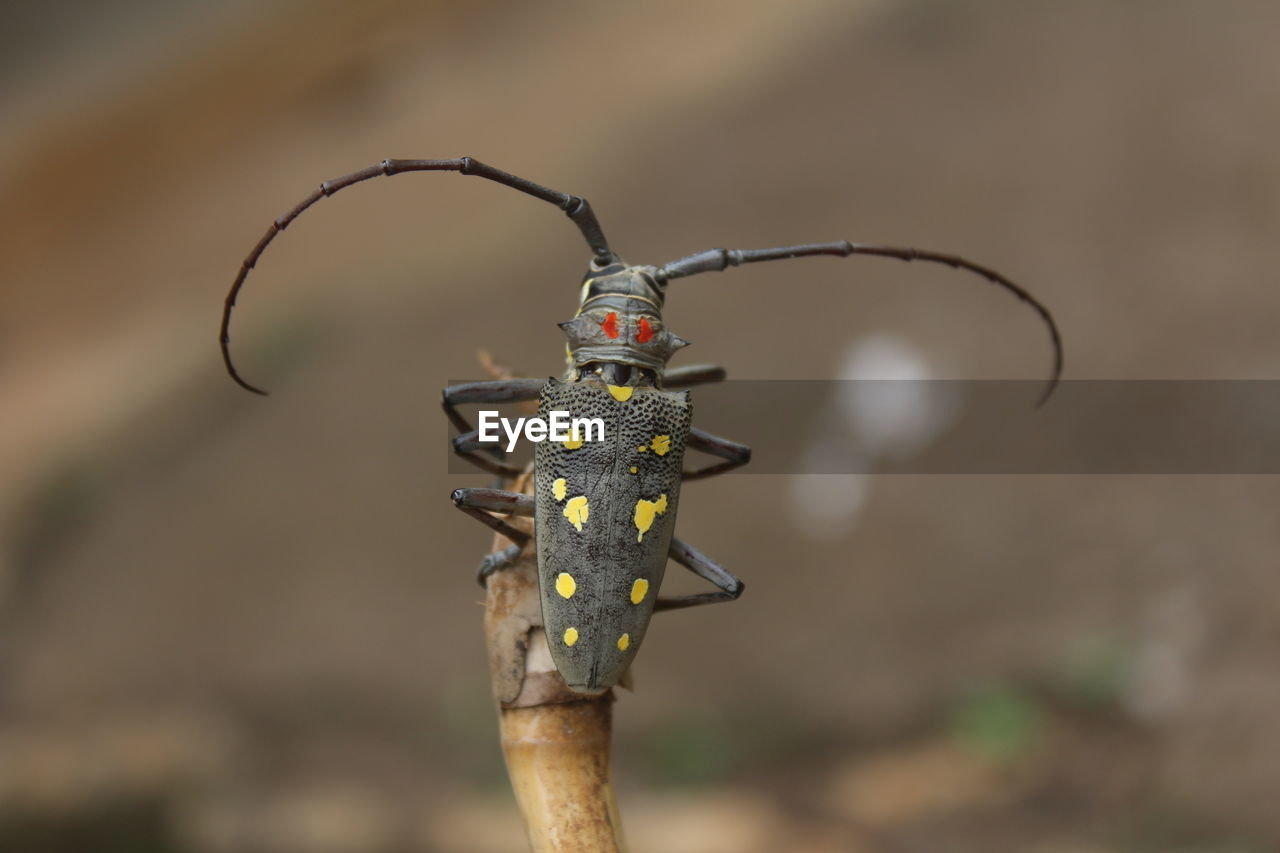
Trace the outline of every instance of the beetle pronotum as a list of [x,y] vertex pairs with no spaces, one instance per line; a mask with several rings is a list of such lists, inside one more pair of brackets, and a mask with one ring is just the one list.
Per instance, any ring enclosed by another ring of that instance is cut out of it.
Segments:
[[[515,543],[481,562],[480,580],[510,564],[529,543],[529,535],[502,520],[503,515],[533,516],[544,622],[554,662],[571,690],[598,694],[618,682],[638,651],[653,612],[736,599],[744,584],[708,556],[673,536],[681,482],[722,473],[749,462],[751,448],[693,427],[689,386],[724,380],[725,370],[713,364],[667,369],[668,359],[686,343],[667,329],[661,314],[669,281],[749,263],[823,255],[870,255],[938,263],[976,273],[1017,296],[1036,311],[1048,328],[1053,350],[1052,372],[1039,402],[1049,397],[1061,376],[1063,359],[1060,335],[1050,311],[1023,288],[993,270],[956,256],[923,250],[838,241],[749,250],[708,249],[659,266],[626,264],[610,247],[587,200],[555,191],[468,157],[445,160],[390,160],[322,184],[289,212],[274,221],[244,261],[226,298],[219,334],[226,370],[244,389],[265,393],[239,376],[230,356],[230,315],[247,276],[273,238],[316,201],[366,179],[415,171],[452,171],[488,179],[560,207],[580,230],[594,254],[581,286],[577,314],[560,325],[568,338],[568,365],[564,380],[502,379],[453,385],[443,390],[443,410],[461,434],[453,440],[453,451],[482,469],[506,478],[522,471],[490,456],[458,406],[540,400],[540,416],[559,411],[605,420],[607,441],[540,442],[534,455],[534,496],[489,487],[454,490],[454,505]],[[668,556],[717,587],[717,591],[669,598],[657,597]],[[707,452],[720,460],[692,471],[682,468],[687,447]]]

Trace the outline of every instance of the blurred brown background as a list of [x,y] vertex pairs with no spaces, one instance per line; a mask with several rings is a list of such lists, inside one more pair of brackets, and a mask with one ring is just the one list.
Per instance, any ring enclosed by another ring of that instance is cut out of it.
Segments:
[[[847,238],[961,251],[1023,281],[1058,313],[1072,378],[1275,378],[1277,371],[1280,7],[1262,2],[824,2],[684,4],[317,2],[221,3],[0,3],[0,298],[0,851],[513,851],[525,849],[495,739],[472,572],[489,536],[450,508],[448,491],[486,478],[448,474],[438,388],[478,373],[477,347],[528,376],[556,372],[586,253],[574,228],[552,209],[494,185],[444,174],[378,179],[318,205],[275,243],[250,279],[234,331],[242,371],[275,393],[254,399],[223,376],[214,338],[223,292],[264,227],[319,182],[386,158],[471,156],[591,200],[616,248],[632,261],[660,263],[699,249]],[[1258,477],[814,477],[824,513],[788,477],[741,475],[689,486],[679,531],[748,581],[741,602],[662,617],[617,708],[616,778],[635,851],[959,851],[1256,853],[1280,845],[1280,709],[1276,478]],[[869,341],[945,377],[1040,378],[1048,359],[1042,328],[1007,295],[950,271],[853,258],[768,265],[673,284],[667,320],[695,345],[679,362],[719,360],[737,378],[833,378]]]

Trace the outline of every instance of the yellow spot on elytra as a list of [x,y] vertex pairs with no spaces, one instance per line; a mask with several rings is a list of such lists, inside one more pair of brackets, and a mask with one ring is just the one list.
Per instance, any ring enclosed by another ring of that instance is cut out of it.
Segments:
[[579,449],[584,443],[578,428],[574,427],[569,438],[563,442],[567,450]]
[[568,599],[572,597],[576,590],[576,582],[570,574],[562,572],[557,577],[555,586],[556,590],[564,599]]
[[635,509],[634,522],[638,530],[637,542],[641,542],[645,533],[650,529],[656,517],[666,512],[667,504],[667,497],[664,492],[656,502],[643,499],[638,500]]
[[631,604],[639,604],[646,597],[649,587],[649,580],[642,578],[636,580],[633,584],[630,595]]
[[626,651],[630,644],[630,639],[629,634],[625,633],[618,638],[617,647],[620,651]]
[[561,501],[565,499],[567,491],[567,484],[565,478],[558,478],[553,482],[552,487],[554,497],[557,501]]
[[654,437],[650,445],[652,449],[657,455],[662,456],[670,451],[671,439],[669,435],[660,435]]
[[589,516],[589,512],[588,497],[580,495],[569,499],[562,513],[580,533]]
[[629,469],[630,473],[634,474],[638,472],[638,468],[639,467],[633,466]]
[[573,627],[568,627],[563,634],[563,640],[566,646],[573,646],[577,641],[579,637],[579,633],[577,629]]
[[643,453],[647,451],[648,449],[649,448],[645,445],[641,445],[636,448],[638,452]]
[[630,386],[623,386],[607,385],[609,392],[618,402],[625,402],[629,400],[634,392],[634,388]]

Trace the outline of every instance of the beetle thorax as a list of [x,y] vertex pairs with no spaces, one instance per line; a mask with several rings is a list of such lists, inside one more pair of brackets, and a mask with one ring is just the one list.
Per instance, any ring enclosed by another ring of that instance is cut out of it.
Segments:
[[589,272],[582,286],[579,309],[573,320],[559,324],[568,336],[570,368],[579,369],[591,363],[614,363],[634,366],[660,372],[674,352],[688,343],[667,330],[661,315],[664,291],[658,280],[656,267],[615,265]]

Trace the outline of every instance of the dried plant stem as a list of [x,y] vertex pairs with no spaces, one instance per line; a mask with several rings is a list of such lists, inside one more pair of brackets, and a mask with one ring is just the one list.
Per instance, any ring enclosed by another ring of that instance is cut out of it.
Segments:
[[[487,585],[485,624],[493,690],[499,704],[502,744],[508,772],[524,820],[532,849],[539,853],[623,853],[625,846],[610,775],[612,691],[592,698],[571,692],[553,665],[542,628],[535,555],[528,548],[515,565],[491,575]],[[525,474],[512,488],[528,491],[531,479]],[[510,544],[505,538],[496,537],[495,551]],[[509,519],[518,527],[526,520]]]
[[534,851],[620,851],[624,849],[620,821],[609,775],[611,711],[609,701],[594,700],[526,708],[504,708],[501,712],[502,742],[508,770]]

